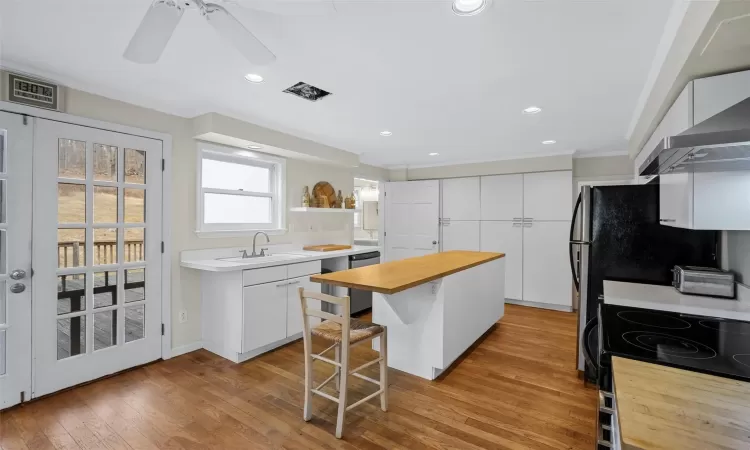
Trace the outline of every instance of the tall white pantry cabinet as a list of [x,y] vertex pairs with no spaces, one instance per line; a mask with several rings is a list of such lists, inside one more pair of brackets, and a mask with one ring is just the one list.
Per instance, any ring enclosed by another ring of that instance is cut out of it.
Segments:
[[569,266],[568,244],[572,210],[572,171],[556,171],[535,173],[500,175],[441,180],[441,250],[476,250],[506,253],[506,298],[542,307],[565,310],[572,310],[572,284]]

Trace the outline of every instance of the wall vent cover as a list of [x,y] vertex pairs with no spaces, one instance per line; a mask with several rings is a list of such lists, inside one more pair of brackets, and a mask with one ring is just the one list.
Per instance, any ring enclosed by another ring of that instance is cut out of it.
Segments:
[[319,88],[303,82],[299,82],[294,85],[284,90],[283,92],[292,94],[309,101],[315,102],[332,94],[331,93]]

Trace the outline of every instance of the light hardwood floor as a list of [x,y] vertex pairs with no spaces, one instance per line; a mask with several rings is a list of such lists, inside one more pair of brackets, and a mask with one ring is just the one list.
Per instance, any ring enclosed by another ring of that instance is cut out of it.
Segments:
[[[594,445],[596,391],[584,388],[575,371],[576,315],[508,305],[505,317],[442,378],[432,383],[394,370],[389,370],[390,394],[388,413],[381,412],[378,398],[348,413],[343,441],[334,439],[336,405],[316,396],[313,420],[307,423],[302,420],[303,382],[302,340],[238,366],[203,350],[153,364],[51,396],[0,413],[0,445],[4,449],[264,449],[269,448],[304,449],[591,449]],[[374,390],[368,383],[355,379],[350,385],[350,403]],[[373,357],[374,351],[360,347],[353,349],[352,368]],[[316,381],[322,381],[331,368],[316,365]],[[375,368],[363,372],[371,377],[377,373]]]

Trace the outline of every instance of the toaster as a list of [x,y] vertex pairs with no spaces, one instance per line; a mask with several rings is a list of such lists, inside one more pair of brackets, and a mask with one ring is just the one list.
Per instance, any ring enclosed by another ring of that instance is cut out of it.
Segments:
[[731,272],[713,268],[689,266],[678,266],[673,267],[673,286],[680,292],[684,294],[707,296],[734,299],[736,295],[735,275]]

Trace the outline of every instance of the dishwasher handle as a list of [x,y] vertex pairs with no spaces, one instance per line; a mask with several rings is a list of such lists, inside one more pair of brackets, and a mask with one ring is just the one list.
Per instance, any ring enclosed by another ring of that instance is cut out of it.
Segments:
[[[379,259],[381,255],[379,251],[376,251],[372,252],[364,253],[362,254],[350,255],[349,258],[350,263],[356,261],[360,261],[372,259]],[[376,262],[370,262],[370,264],[374,264],[378,262]]]

